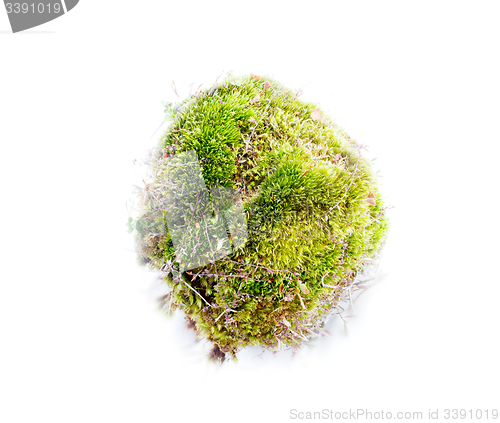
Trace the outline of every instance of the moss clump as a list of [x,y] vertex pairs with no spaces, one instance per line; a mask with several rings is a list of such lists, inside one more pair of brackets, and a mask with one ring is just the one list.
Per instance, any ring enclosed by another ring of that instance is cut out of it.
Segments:
[[[336,307],[343,292],[380,248],[386,235],[388,224],[383,204],[370,164],[360,153],[361,148],[340,128],[329,120],[316,105],[302,101],[298,95],[271,78],[251,75],[237,78],[230,77],[188,98],[178,105],[166,105],[172,121],[148,164],[152,177],[142,191],[139,218],[131,223],[136,232],[136,245],[140,263],[162,270],[165,281],[173,289],[165,301],[170,309],[182,309],[197,332],[214,343],[212,357],[222,359],[249,345],[260,345],[273,350],[298,346],[321,331],[322,322]],[[227,256],[210,264],[178,274],[175,251],[162,210],[165,159],[188,150],[196,150],[206,185],[232,188],[241,195],[247,220],[248,241]]]

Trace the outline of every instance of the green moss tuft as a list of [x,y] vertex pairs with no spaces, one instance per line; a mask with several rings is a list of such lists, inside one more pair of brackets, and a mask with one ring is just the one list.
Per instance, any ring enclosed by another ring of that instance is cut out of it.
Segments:
[[[163,271],[166,283],[173,289],[168,302],[186,313],[192,327],[215,344],[211,357],[217,359],[232,356],[247,345],[260,345],[274,350],[289,346],[296,347],[320,333],[322,321],[334,310],[345,289],[351,285],[355,276],[380,249],[387,233],[388,223],[383,204],[370,164],[360,153],[360,148],[343,130],[326,118],[316,105],[299,100],[298,95],[271,78],[252,76],[229,78],[188,98],[176,107],[168,106],[173,119],[150,163],[152,180],[142,192],[143,207],[139,219],[133,223],[139,262]],[[188,271],[176,277],[175,251],[159,203],[163,194],[161,163],[167,156],[194,149],[199,158],[206,186],[233,187],[241,195],[247,219],[249,240],[233,254],[206,266]]]

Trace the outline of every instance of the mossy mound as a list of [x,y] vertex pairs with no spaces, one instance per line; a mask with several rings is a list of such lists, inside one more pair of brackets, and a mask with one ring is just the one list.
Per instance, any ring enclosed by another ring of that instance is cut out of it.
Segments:
[[[316,105],[302,101],[297,94],[270,78],[251,75],[237,78],[231,77],[191,96],[178,105],[167,105],[172,120],[149,164],[151,180],[142,191],[139,218],[130,224],[136,231],[136,246],[140,262],[162,271],[165,281],[173,290],[165,299],[166,308],[181,309],[187,316],[191,326],[201,335],[214,343],[213,357],[233,356],[246,345],[260,345],[273,350],[299,346],[319,333],[324,318],[334,311],[343,292],[381,247],[388,227],[383,204],[370,163],[360,153],[361,149],[343,130],[326,118]],[[176,254],[162,210],[164,178],[162,161],[187,150],[196,150],[206,185],[233,188],[241,196],[247,220],[248,241],[230,255],[201,267],[177,274]]]

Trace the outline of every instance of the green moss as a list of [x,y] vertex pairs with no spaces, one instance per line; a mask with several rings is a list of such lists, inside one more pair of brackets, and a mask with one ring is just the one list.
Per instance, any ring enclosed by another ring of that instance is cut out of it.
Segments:
[[[323,319],[335,308],[343,290],[363,268],[365,259],[373,257],[382,246],[388,226],[383,203],[369,162],[361,155],[359,146],[339,127],[325,118],[316,105],[301,101],[296,94],[270,78],[245,76],[238,78],[232,77],[188,98],[175,108],[171,105],[167,108],[174,118],[163,136],[150,166],[153,176],[151,184],[143,191],[141,217],[134,224],[139,262],[165,271],[165,280],[172,288],[171,300],[176,307],[184,311],[198,332],[216,344],[216,356],[233,355],[246,345],[260,345],[272,349],[288,346],[299,346],[320,330]],[[197,152],[206,186],[220,186],[234,188],[241,194],[246,214],[249,237],[247,242],[233,254],[206,266],[183,273],[180,278],[175,278],[175,251],[158,200],[163,194],[161,165],[163,158],[188,150]]]

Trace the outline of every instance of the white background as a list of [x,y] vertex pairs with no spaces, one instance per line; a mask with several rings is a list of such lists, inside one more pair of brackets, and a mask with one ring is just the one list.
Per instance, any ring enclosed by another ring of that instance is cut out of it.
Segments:
[[[439,410],[442,418],[445,408],[484,409],[500,408],[499,284],[498,175],[500,91],[498,1],[392,1],[228,2],[83,0],[68,15],[24,33],[11,34],[6,12],[0,7],[1,276],[0,299],[0,422],[113,422],[290,421],[290,410],[307,411],[363,409],[394,412]],[[286,354],[259,358],[255,351],[245,352],[237,364],[228,363],[218,368],[206,363],[203,348],[183,326],[182,316],[168,321],[151,303],[153,274],[137,268],[125,228],[132,159],[140,156],[163,117],[162,101],[176,101],[170,81],[174,80],[182,97],[202,82],[208,85],[224,72],[268,74],[294,89],[303,88],[305,99],[315,101],[368,150],[381,174],[380,187],[391,209],[392,228],[381,260],[381,279],[356,302],[356,317],[349,319],[347,336],[339,324],[332,337],[292,358]]]

